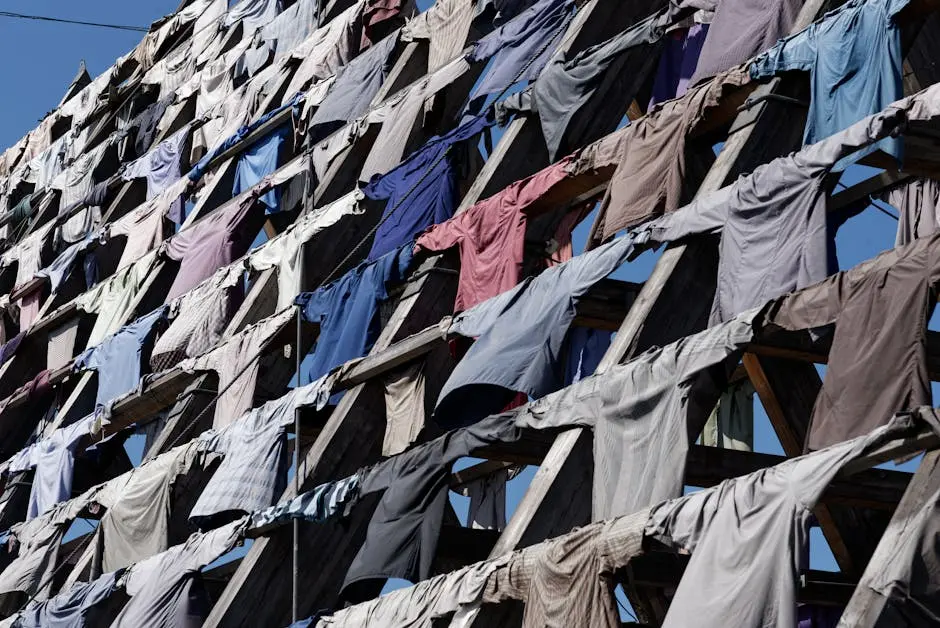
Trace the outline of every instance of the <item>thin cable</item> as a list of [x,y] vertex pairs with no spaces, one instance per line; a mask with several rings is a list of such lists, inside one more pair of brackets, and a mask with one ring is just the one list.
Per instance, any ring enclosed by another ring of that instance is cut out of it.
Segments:
[[104,28],[145,33],[149,32],[149,28],[143,27],[93,22],[43,16],[22,14],[5,11],[0,11],[0,17],[4,17],[40,21]]

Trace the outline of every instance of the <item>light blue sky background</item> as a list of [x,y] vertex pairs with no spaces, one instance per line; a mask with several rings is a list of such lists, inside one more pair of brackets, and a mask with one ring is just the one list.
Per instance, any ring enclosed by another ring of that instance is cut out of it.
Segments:
[[[0,18],[0,85],[5,86],[0,92],[0,149],[11,145],[37,124],[44,114],[56,106],[75,73],[80,60],[84,59],[93,77],[135,46],[143,34],[70,25]],[[174,10],[179,3],[175,0],[98,0],[86,3],[75,3],[62,0],[7,0],[3,5],[4,10],[84,20],[143,26]],[[847,268],[893,246],[896,224],[889,216],[870,208],[844,226],[837,237],[840,267]],[[783,454],[762,408],[757,403],[756,447],[758,451]],[[658,256],[647,252],[642,257],[618,271],[615,276],[624,280],[645,281]],[[835,569],[835,562],[817,530],[812,537],[811,563],[814,568]],[[521,498],[536,469],[530,468],[510,484],[508,501],[510,514]],[[870,169],[850,168],[843,181],[849,185],[872,174]],[[576,231],[575,240],[577,248],[583,247],[590,219]],[[453,503],[461,515],[465,517],[467,499],[453,495]],[[139,445],[133,445],[132,458],[139,459]],[[432,0],[417,0],[423,10]],[[909,463],[904,469],[912,470],[915,464]],[[938,328],[934,319],[930,327]],[[459,466],[473,464],[468,460]]]

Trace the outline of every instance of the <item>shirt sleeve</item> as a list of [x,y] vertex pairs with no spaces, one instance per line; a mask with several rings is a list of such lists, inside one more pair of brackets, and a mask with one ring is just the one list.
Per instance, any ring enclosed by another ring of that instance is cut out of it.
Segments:
[[758,56],[749,67],[750,74],[753,79],[760,79],[776,75],[783,72],[800,70],[811,71],[816,63],[817,34],[816,23],[805,30],[789,38],[778,41],[774,47]]

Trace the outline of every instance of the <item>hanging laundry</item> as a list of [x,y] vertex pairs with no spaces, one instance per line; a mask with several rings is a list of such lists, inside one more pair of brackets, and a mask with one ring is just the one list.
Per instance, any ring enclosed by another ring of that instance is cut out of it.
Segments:
[[133,305],[134,299],[150,272],[154,257],[151,253],[132,264],[115,272],[111,277],[85,292],[75,299],[76,306],[83,312],[97,314],[94,325],[88,339],[86,347],[93,347],[118,330],[126,321],[129,313],[128,309]]
[[791,628],[797,624],[796,596],[802,557],[809,541],[809,529],[813,509],[827,486],[843,466],[863,453],[867,447],[883,442],[902,427],[900,421],[851,441],[738,478],[727,480],[715,487],[656,506],[651,513],[645,534],[673,547],[690,552],[691,557],[664,619],[663,628],[715,628],[727,626],[728,617],[734,617],[738,625]]
[[[276,171],[282,145],[292,131],[286,126],[273,131],[247,148],[239,157],[237,162],[232,193],[236,197],[256,185],[265,177]],[[277,186],[256,199],[267,207],[266,213],[277,213],[280,209],[280,190]]]
[[[368,260],[375,260],[413,238],[431,225],[443,222],[452,216],[459,201],[458,192],[457,169],[459,161],[453,153],[457,144],[473,138],[495,122],[487,116],[479,116],[468,120],[449,133],[428,140],[423,147],[411,155],[397,167],[384,175],[376,175],[361,191],[369,199],[387,201],[381,224],[377,229]],[[467,150],[477,150],[471,146]]]
[[488,418],[471,427],[461,429],[384,461],[366,471],[360,486],[361,495],[384,491],[366,532],[366,539],[349,568],[343,586],[345,592],[355,583],[388,578],[402,578],[415,582],[429,578],[448,498],[448,481],[453,463],[480,447],[496,443],[514,442],[521,436],[509,415],[498,415]]
[[[365,122],[371,125],[381,123],[381,128],[362,166],[359,181],[369,181],[373,176],[390,171],[401,163],[415,129],[423,127],[423,117],[429,102],[438,94],[466,74],[470,67],[465,58],[458,58],[405,90],[399,95],[386,100],[382,106],[372,110],[365,116]],[[336,148],[328,149],[323,146],[324,156],[319,158],[320,163],[330,163],[338,152]],[[321,166],[317,170],[319,176],[325,173],[327,168]],[[355,138],[350,138],[342,148],[349,146]],[[361,125],[354,123],[357,128]]]
[[69,277],[74,266],[80,255],[82,255],[96,243],[97,238],[90,237],[69,246],[60,253],[53,262],[36,273],[36,277],[48,278],[51,292],[55,293],[64,281]]
[[837,274],[818,284],[779,299],[767,314],[768,323],[790,330],[813,329],[836,323],[822,389],[816,400],[806,445],[808,449],[819,449],[871,431],[897,411],[931,404],[930,378],[928,373],[926,326],[936,301],[935,295],[940,280],[940,233],[882,254],[865,264]]
[[473,49],[468,56],[468,60],[474,63],[481,62],[493,57],[489,64],[490,69],[471,94],[471,100],[502,91],[518,81],[535,80],[550,58],[572,16],[573,0],[540,0],[504,25],[473,44]]
[[702,155],[686,155],[687,138],[707,116],[710,110],[719,106],[725,94],[749,82],[747,74],[739,70],[733,70],[687,92],[683,98],[662,103],[623,129],[624,150],[600,209],[599,225],[602,233],[601,239],[607,239],[622,229],[634,226],[657,216],[674,211],[691,198],[697,184],[714,157],[710,147]]
[[324,484],[289,501],[253,513],[250,521],[249,532],[255,535],[259,530],[286,523],[297,517],[309,522],[322,522],[339,513],[341,509],[347,509],[357,502],[361,477],[358,473],[341,480]]
[[664,9],[602,43],[587,48],[576,54],[560,53],[552,59],[538,77],[532,89],[532,107],[538,114],[551,159],[589,142],[616,128],[623,115],[623,109],[609,106],[612,94],[616,93],[618,98],[630,99],[640,88],[643,73],[631,73],[624,69],[640,64],[657,51],[653,46],[662,39],[664,26],[668,25],[669,17],[668,9]]
[[50,598],[52,590],[52,573],[57,567],[63,538],[71,524],[87,505],[90,499],[89,493],[82,496],[60,504],[45,514],[28,522],[16,524],[10,529],[10,534],[18,543],[17,555],[0,574],[0,602],[12,594],[26,595],[39,602]]
[[260,37],[266,47],[271,47],[275,61],[283,58],[304,41],[317,27],[317,10],[319,6],[318,0],[299,0],[282,12],[273,20],[262,26],[260,30]]
[[43,515],[58,504],[71,499],[74,464],[74,452],[82,438],[88,435],[94,420],[94,416],[88,416],[68,426],[57,429],[53,433],[22,450],[10,460],[9,472],[20,472],[35,468],[26,517],[27,521]]
[[683,96],[691,84],[690,80],[694,73],[709,29],[709,24],[694,23],[691,27],[677,29],[666,34],[664,38],[664,47],[653,85],[653,93],[647,108],[650,109],[660,102]]
[[[132,180],[138,178],[147,178],[147,198],[151,199],[175,185],[182,176],[182,164],[183,156],[190,133],[190,125],[186,125],[183,129],[178,131],[152,149],[149,153],[129,164],[123,169],[122,176],[125,180]],[[169,199],[172,203],[167,212],[167,216],[175,222],[181,223],[183,215],[183,198]]]
[[789,34],[804,3],[800,0],[722,0],[715,3],[709,3],[715,11],[690,84],[693,86],[745,63],[760,53],[769,49]]
[[138,387],[141,378],[143,365],[150,363],[146,347],[152,343],[158,327],[165,323],[168,307],[162,306],[153,312],[124,327],[95,346],[86,350],[76,358],[72,368],[77,371],[86,370],[94,370],[98,372],[98,388],[95,405],[96,412],[105,411],[116,399]]
[[345,224],[347,217],[362,214],[357,202],[355,193],[350,193],[334,202],[301,215],[289,228],[250,253],[245,263],[251,270],[262,271],[275,268],[277,272],[278,294],[276,310],[279,311],[290,306],[301,291],[303,283],[304,259],[304,248],[320,233],[342,222]]
[[412,243],[408,243],[370,263],[362,263],[341,278],[312,292],[301,293],[294,302],[301,307],[305,321],[319,324],[319,332],[309,368],[309,376],[311,380],[319,379],[331,370],[349,360],[364,356],[371,348],[378,336],[379,328],[376,318],[379,303],[389,298],[388,286],[403,282],[406,278],[412,257]]
[[178,204],[183,202],[181,197],[188,185],[188,180],[184,176],[157,196],[147,201],[136,209],[113,221],[108,227],[109,237],[126,236],[126,242],[117,265],[118,270],[124,268],[158,247],[163,242],[165,233],[165,216],[175,221],[182,220],[182,212],[177,212]]
[[519,391],[537,399],[562,387],[563,365],[561,361],[562,344],[575,314],[578,301],[591,287],[625,262],[634,250],[631,238],[621,238],[607,245],[578,256],[569,262],[547,270],[537,277],[527,279],[515,288],[483,302],[455,317],[449,333],[477,339],[456,367],[440,392],[435,410],[435,421],[448,427],[470,424],[482,417],[500,411]]
[[26,336],[26,332],[20,332],[1,346],[0,347],[0,365],[4,364],[14,356],[21,342]]
[[502,469],[464,485],[456,491],[469,498],[469,505],[467,517],[467,528],[478,529],[502,531],[506,526],[506,485],[508,481],[516,477],[523,468],[518,466]]
[[355,58],[359,51],[360,41],[356,25],[360,20],[366,0],[359,0],[341,14],[318,29],[290,53],[290,58],[301,61],[285,93],[292,94],[299,92],[312,83],[325,80],[337,74],[341,68]]
[[391,372],[384,378],[385,414],[386,422],[382,450],[382,456],[396,455],[408,449],[418,438],[426,424],[426,385],[425,366],[422,361]]
[[[366,0],[363,8],[362,19],[362,34],[359,49],[363,51],[378,41],[377,37],[392,28],[384,23],[394,19],[399,15],[403,6],[403,0]],[[382,29],[378,28],[381,23]]]
[[460,54],[467,43],[474,14],[474,0],[437,0],[428,9],[409,20],[402,30],[402,41],[429,41],[428,64],[428,74],[432,73],[448,64]]
[[257,379],[260,368],[259,353],[268,343],[295,315],[290,309],[260,321],[254,325],[243,330],[222,344],[218,345],[207,353],[180,363],[179,368],[189,373],[211,370],[218,373],[220,394],[215,401],[214,428],[219,429],[234,422],[239,417],[253,407]]
[[338,70],[332,87],[315,111],[309,122],[310,134],[315,142],[324,138],[347,123],[359,117],[368,111],[369,107],[385,80],[391,68],[391,59],[398,40],[395,34],[384,39],[373,47]]
[[565,348],[567,356],[564,382],[566,386],[580,381],[594,374],[598,366],[609,348],[613,336],[613,332],[578,326],[570,328],[566,339],[567,343]]
[[96,533],[102,546],[102,568],[106,571],[111,571],[131,565],[166,550],[169,545],[169,525],[172,489],[177,478],[187,474],[195,461],[197,451],[192,443],[175,448],[148,461],[106,484],[95,494],[95,501],[107,509],[101,520]]
[[243,35],[250,35],[257,29],[272,21],[282,10],[281,0],[242,0],[229,7],[221,22],[226,29],[236,25],[242,25]]
[[[787,71],[802,70],[810,73],[811,101],[804,134],[804,144],[811,144],[845,129],[865,117],[879,112],[903,96],[902,71],[901,29],[895,21],[897,14],[908,5],[909,0],[852,0],[797,34],[779,42],[770,50],[756,58],[750,65],[751,77],[759,79]],[[854,161],[880,148],[901,161],[901,138],[888,138],[852,157]]]
[[706,446],[743,451],[753,451],[754,415],[754,386],[747,380],[743,380],[723,393],[716,407],[709,416],[702,434],[702,444]]
[[915,178],[893,186],[882,194],[881,198],[899,210],[899,221],[895,246],[903,246],[920,237],[927,237],[940,230],[940,182],[927,178]]
[[285,449],[287,429],[293,427],[296,409],[312,405],[319,410],[326,406],[329,398],[329,378],[325,377],[305,386],[293,389],[285,395],[245,414],[220,430],[203,434],[201,447],[207,451],[223,454],[224,458],[201,493],[189,516],[191,522],[203,529],[217,526],[220,517],[240,517],[271,506],[285,490],[287,480],[288,462]]
[[180,626],[202,625],[211,606],[201,582],[201,570],[233,549],[242,537],[245,521],[234,522],[207,533],[190,535],[186,542],[143,560],[130,569],[125,581],[125,590],[131,598],[111,625],[111,628],[170,628]]
[[89,582],[77,582],[50,599],[40,602],[31,602],[17,614],[14,625],[18,628],[78,628],[101,625],[104,620],[103,604],[111,594],[118,589],[117,581],[123,574],[123,569],[105,574]]
[[170,303],[168,315],[171,321],[168,327],[158,338],[151,353],[150,364],[153,371],[158,372],[171,368],[183,360],[201,355],[219,344],[222,336],[244,295],[243,269],[238,265],[223,267],[211,277]]
[[729,360],[753,340],[755,310],[734,320],[680,340],[665,347],[652,349],[629,362],[612,368],[536,401],[519,412],[516,425],[538,429],[578,426],[594,428],[594,461],[593,519],[597,521],[629,513],[681,495],[691,431],[697,435],[721,393]]
[[187,292],[220,269],[245,254],[260,230],[266,215],[256,208],[256,198],[249,196],[236,199],[217,209],[163,243],[160,252],[169,259],[180,262],[178,271],[165,299],[172,299]]
[[540,628],[546,626],[588,626],[602,628],[618,628],[622,625],[614,593],[617,582],[613,575],[634,557],[643,553],[644,527],[649,519],[649,509],[608,522],[596,523],[575,530],[559,538],[526,548],[513,554],[507,564],[499,566],[487,579],[482,598],[484,603],[496,603],[508,600],[521,600],[525,602],[521,628]]
[[565,159],[527,178],[512,184],[492,197],[478,203],[443,223],[433,225],[416,239],[416,251],[439,252],[458,245],[460,252],[460,276],[454,311],[459,312],[515,287],[520,280],[524,257],[524,249],[527,221],[526,210],[546,195],[550,190],[568,177],[569,161]]

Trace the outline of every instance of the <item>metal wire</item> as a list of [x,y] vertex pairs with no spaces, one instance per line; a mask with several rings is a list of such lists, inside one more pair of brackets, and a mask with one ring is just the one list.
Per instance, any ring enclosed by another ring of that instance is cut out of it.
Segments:
[[4,17],[38,21],[43,21],[103,28],[139,32],[149,32],[149,27],[144,27],[93,22],[60,18],[45,16],[21,14],[7,11],[0,11],[0,17]]

